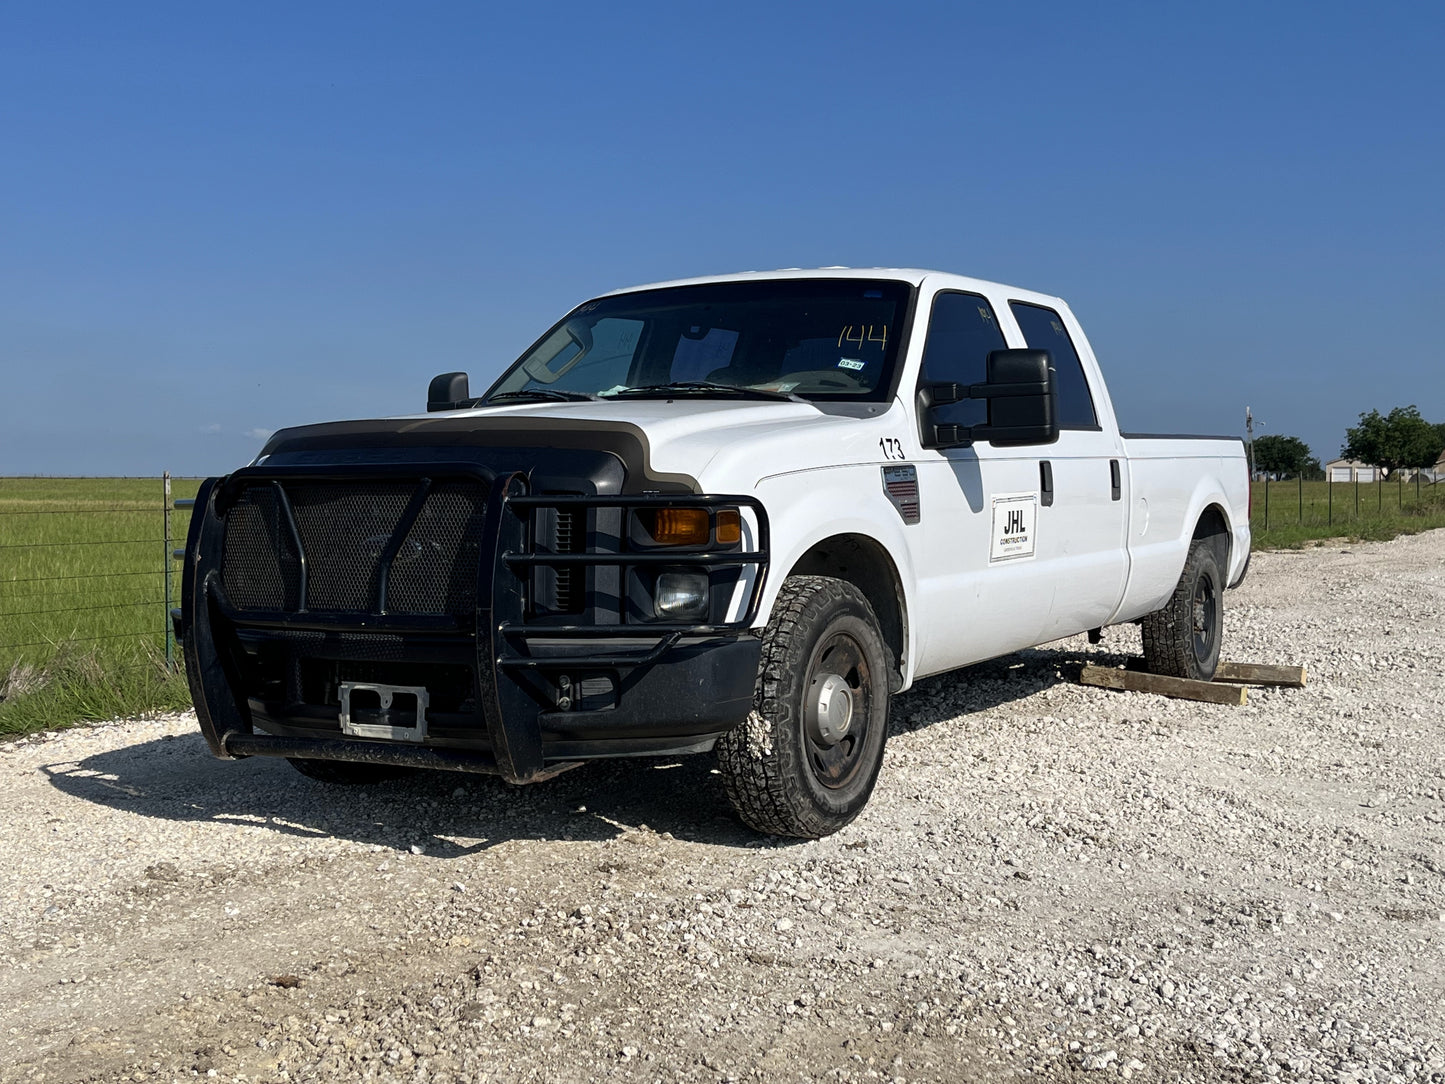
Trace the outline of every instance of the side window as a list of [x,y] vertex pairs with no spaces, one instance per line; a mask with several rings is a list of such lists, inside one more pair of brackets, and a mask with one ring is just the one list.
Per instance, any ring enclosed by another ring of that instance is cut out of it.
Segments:
[[[932,306],[921,371],[921,380],[926,383],[956,382],[962,384],[980,383],[986,378],[986,359],[989,352],[1006,348],[1007,344],[989,302],[980,295],[944,291],[936,296]],[[986,422],[987,403],[976,399],[938,408],[934,416],[938,421],[951,424],[972,425]]]
[[1078,354],[1059,315],[1052,310],[1023,302],[1013,301],[1010,306],[1029,348],[1050,351],[1057,376],[1059,422],[1060,428],[1092,428],[1098,424],[1093,402]]

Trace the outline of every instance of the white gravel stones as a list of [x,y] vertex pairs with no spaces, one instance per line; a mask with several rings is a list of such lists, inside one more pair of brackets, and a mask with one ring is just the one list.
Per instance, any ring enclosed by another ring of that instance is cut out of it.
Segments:
[[1068,679],[1084,659],[1114,660],[1139,648],[1133,628],[1114,629],[1093,649],[1077,638],[924,683],[898,700],[881,785],[863,817],[838,836],[811,844],[755,839],[732,820],[707,757],[666,764],[595,763],[529,789],[477,777],[421,776],[362,790],[321,785],[271,761],[214,762],[186,719],[111,725],[0,745],[0,1081],[53,1080],[695,1081],[991,1081],[1010,1078],[1156,1081],[1444,1081],[1445,1060],[1445,531],[1385,543],[1256,556],[1247,585],[1226,596],[1227,657],[1308,666],[1306,690],[1252,690],[1247,708],[1209,706],[1079,687]]

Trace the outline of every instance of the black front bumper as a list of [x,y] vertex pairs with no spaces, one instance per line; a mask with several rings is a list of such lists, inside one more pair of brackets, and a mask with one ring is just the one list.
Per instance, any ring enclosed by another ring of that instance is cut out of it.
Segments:
[[[753,498],[680,495],[531,495],[522,474],[467,479],[488,487],[476,550],[475,610],[467,616],[387,613],[387,568],[379,573],[380,597],[364,612],[311,611],[306,603],[306,548],[285,494],[289,486],[416,482],[423,496],[435,476],[468,476],[470,465],[430,463],[424,476],[391,468],[254,468],[202,485],[193,514],[183,581],[183,606],[173,613],[201,729],[214,755],[225,758],[259,755],[368,762],[499,774],[513,783],[544,778],[566,763],[600,757],[657,755],[699,751],[747,717],[762,643],[750,631],[766,571],[767,531],[764,512]],[[588,568],[590,584],[624,582],[630,569],[680,566],[706,569],[713,577],[752,576],[746,611],[734,621],[700,624],[641,622],[623,606],[592,605],[574,618],[538,617],[528,593],[538,567]],[[595,532],[603,547],[561,555],[536,544],[537,514],[577,508],[598,521],[654,504],[749,507],[758,525],[756,547],[681,553],[640,552],[628,544],[626,531]],[[236,604],[225,576],[226,517],[241,487],[273,486],[301,568],[300,594],[281,609]],[[370,740],[343,733],[337,690],[344,681],[432,689],[425,733],[414,740]],[[399,526],[379,557],[383,567],[395,558],[412,521]]]

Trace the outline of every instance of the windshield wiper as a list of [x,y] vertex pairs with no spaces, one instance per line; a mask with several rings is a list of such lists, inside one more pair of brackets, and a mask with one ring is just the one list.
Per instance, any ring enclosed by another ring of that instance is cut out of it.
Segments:
[[543,388],[530,388],[496,393],[487,397],[483,402],[490,403],[506,399],[520,399],[531,398],[560,401],[596,401],[598,396],[590,393]]
[[638,397],[642,398],[665,397],[680,394],[690,394],[778,401],[807,402],[798,396],[790,393],[704,381],[677,381],[626,388],[611,394],[607,398]]

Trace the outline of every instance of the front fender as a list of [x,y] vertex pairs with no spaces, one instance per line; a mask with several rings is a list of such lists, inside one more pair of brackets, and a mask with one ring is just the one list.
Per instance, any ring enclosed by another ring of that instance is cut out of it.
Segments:
[[764,477],[756,483],[755,492],[769,512],[772,557],[756,620],[758,629],[766,626],[784,580],[812,550],[828,540],[842,536],[858,536],[875,544],[891,563],[901,609],[900,618],[904,646],[900,666],[904,689],[912,682],[913,660],[919,651],[907,616],[914,611],[916,577],[908,531],[922,531],[922,524],[907,524],[883,491],[881,464],[858,464],[792,472]]

